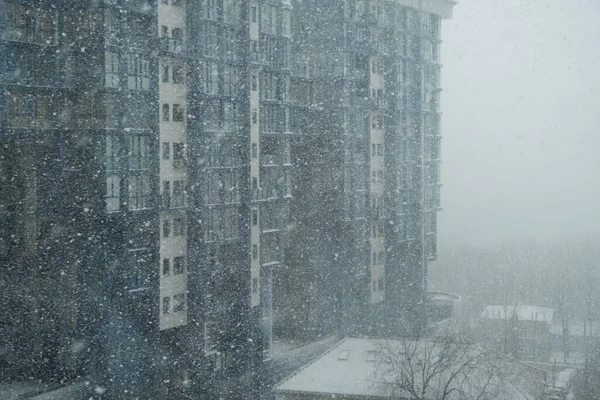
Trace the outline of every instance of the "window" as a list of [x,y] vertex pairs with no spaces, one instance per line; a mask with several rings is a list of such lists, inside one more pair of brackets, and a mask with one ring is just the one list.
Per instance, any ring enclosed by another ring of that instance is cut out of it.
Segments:
[[168,64],[164,64],[162,67],[162,82],[166,83],[169,82],[170,72],[170,68]]
[[252,224],[253,226],[257,226],[258,224],[258,211],[257,209],[253,209],[252,212]]
[[163,297],[163,304],[162,311],[163,309],[163,314],[169,314],[170,312],[170,297]]
[[162,147],[162,159],[165,160],[169,160],[170,158],[170,143],[168,142],[163,142]]
[[183,256],[176,256],[178,257],[174,257],[174,269],[173,267],[174,274],[182,274],[185,270],[185,257]]
[[133,210],[144,209],[149,207],[150,186],[150,180],[149,176],[145,175],[140,175],[136,176],[129,176],[129,210]]
[[236,66],[225,65],[223,68],[223,80],[224,86],[223,90],[225,95],[233,97],[237,95],[237,84],[238,76],[237,78],[238,72]]
[[8,3],[6,6],[6,29],[3,37],[8,40],[31,42],[45,44],[50,44],[54,43],[55,18],[52,11],[47,11],[39,9],[33,10],[20,5]]
[[163,260],[163,268],[162,270],[163,276],[167,276],[170,275],[170,259],[166,258],[164,259]]
[[4,33],[4,38],[8,40],[24,41],[27,40],[26,21],[26,16],[27,10],[24,6],[8,3],[6,6],[6,29]]
[[223,18],[225,23],[232,24],[237,24],[239,16],[238,0],[223,0]]
[[185,74],[184,73],[184,69],[183,65],[178,64],[174,63],[172,67],[172,75],[173,73],[172,79],[173,83],[178,84],[184,83],[184,78]]
[[256,73],[252,73],[251,78],[251,90],[253,91],[257,91],[258,89],[258,74]]
[[258,110],[256,109],[252,109],[252,124],[254,125],[258,124]]
[[251,17],[251,22],[253,23],[257,23],[257,6],[255,5],[251,5],[250,15]]
[[170,108],[169,104],[163,104],[162,107],[162,120],[165,121],[169,121],[170,119]]
[[184,120],[184,109],[178,104],[173,104],[173,121],[178,122],[183,122]]
[[292,194],[292,182],[291,171],[287,170],[284,173],[284,196],[291,196]]
[[128,54],[128,89],[146,90],[150,90],[150,72],[149,61],[141,56],[133,54]]
[[217,0],[202,0],[201,3],[201,13],[202,17],[207,19],[216,20],[217,18]]
[[176,168],[180,168],[184,166],[185,164],[185,144],[182,142],[176,142],[178,143],[173,143],[173,166]]
[[185,187],[185,181],[181,180],[178,180],[173,182],[173,202],[172,207],[183,207],[186,205],[186,201],[185,194],[186,196]]
[[252,258],[256,260],[257,258],[258,260],[258,246],[257,244],[253,244],[252,247]]
[[105,86],[109,88],[119,88],[119,62],[117,53],[107,52],[105,55]]
[[205,73],[204,80],[205,78],[204,86],[204,90],[206,94],[218,94],[218,80],[219,76],[218,71],[218,65],[213,63],[209,63],[207,62],[205,66]]
[[223,105],[223,129],[227,131],[235,131],[237,128],[237,113],[236,104],[231,101],[225,101]]
[[176,52],[182,51],[183,47],[183,30],[180,28],[173,28],[172,31],[172,44],[173,42],[172,50]]
[[259,286],[259,281],[257,277],[254,277],[252,280],[252,293],[257,295]]
[[140,135],[136,135],[134,136],[130,136],[129,151],[129,168],[133,170],[148,169],[150,165],[150,159],[149,142],[148,137]]
[[174,218],[173,221],[173,236],[183,236],[185,233],[185,222],[184,218]]
[[223,237],[226,239],[234,239],[239,237],[239,210],[235,207],[230,207],[223,209]]
[[171,228],[171,223],[170,219],[164,219],[163,222],[163,237],[165,238],[170,236]]
[[162,206],[166,208],[169,208],[171,203],[170,188],[170,181],[163,181]]
[[120,207],[120,178],[117,176],[107,176],[106,181],[107,188],[106,191],[106,211],[118,211]]
[[383,291],[384,289],[384,282],[383,278],[379,278],[378,281],[378,291]]
[[291,23],[290,10],[286,9],[285,8],[282,12],[282,35],[285,36],[290,36],[291,34]]
[[256,143],[252,143],[252,158],[257,158],[258,156],[258,144]]
[[186,307],[185,294],[179,294],[173,296],[174,305],[173,308],[173,312],[175,313],[179,312],[184,311]]

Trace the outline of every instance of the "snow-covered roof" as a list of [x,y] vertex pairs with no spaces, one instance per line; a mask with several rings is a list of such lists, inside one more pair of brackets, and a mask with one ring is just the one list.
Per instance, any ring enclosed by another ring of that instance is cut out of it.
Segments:
[[[290,393],[300,394],[354,396],[362,396],[372,398],[388,398],[392,390],[398,397],[398,388],[393,386],[396,376],[392,376],[389,372],[384,372],[386,362],[382,356],[382,348],[402,348],[402,342],[395,340],[382,340],[354,338],[348,338],[341,341],[333,348],[276,386],[275,391],[281,394]],[[533,399],[515,384],[506,380],[505,377],[498,377],[502,388],[501,393],[494,398],[501,400],[529,400]],[[473,346],[473,351],[483,351],[480,347]],[[477,377],[477,371],[470,375]]]
[[554,309],[550,307],[525,305],[490,305],[485,308],[479,318],[486,319],[505,320],[515,318],[519,320],[539,322],[544,322],[548,324],[552,323],[554,315]]

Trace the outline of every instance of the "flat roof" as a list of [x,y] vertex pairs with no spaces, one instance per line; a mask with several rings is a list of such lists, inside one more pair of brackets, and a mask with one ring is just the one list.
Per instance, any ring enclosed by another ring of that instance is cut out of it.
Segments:
[[[392,392],[398,395],[398,389],[393,383],[397,377],[392,374],[386,364],[390,364],[389,357],[385,356],[385,349],[394,349],[401,352],[406,343],[399,340],[392,340],[357,338],[345,338],[334,347],[277,385],[274,390],[280,394],[295,393],[326,395],[357,396],[375,398],[388,398]],[[527,394],[514,383],[506,380],[505,376],[499,373],[498,378],[502,391],[495,398],[499,400],[530,400],[533,398]],[[463,386],[463,390],[468,386],[474,388],[484,377],[476,371],[469,374],[469,379],[479,379]],[[417,350],[434,342],[421,341],[412,343],[418,343]],[[471,351],[485,351],[478,346],[473,345]]]

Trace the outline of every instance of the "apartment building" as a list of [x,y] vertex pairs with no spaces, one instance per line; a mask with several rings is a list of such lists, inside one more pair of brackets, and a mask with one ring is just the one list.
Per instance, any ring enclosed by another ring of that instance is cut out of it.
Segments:
[[[426,263],[436,256],[436,214],[439,208],[439,20],[450,15],[452,2],[433,0],[417,5],[410,1],[124,0],[84,1],[0,0],[0,180],[0,260],[5,266],[0,281],[7,298],[2,307],[2,359],[15,378],[33,373],[44,380],[95,375],[113,396],[152,397],[157,395],[175,397],[193,391],[218,396],[235,396],[236,391],[258,390],[262,364],[270,359],[274,339],[305,339],[337,331],[373,333],[372,322],[385,311],[398,311],[403,318],[417,317],[426,282]],[[14,332],[29,332],[23,339]]]
[[428,262],[436,257],[436,218],[440,205],[439,161],[440,151],[439,95],[440,91],[440,19],[450,17],[453,2],[435,1],[425,2],[416,9],[412,3],[399,1],[334,1],[325,3],[304,1],[295,3],[292,15],[294,38],[292,74],[292,134],[303,139],[293,142],[295,190],[292,203],[293,237],[286,245],[292,248],[283,281],[294,282],[305,278],[305,285],[292,288],[296,295],[291,298],[281,297],[283,319],[316,333],[341,328],[355,334],[381,325],[380,316],[390,317],[404,326],[423,321]]

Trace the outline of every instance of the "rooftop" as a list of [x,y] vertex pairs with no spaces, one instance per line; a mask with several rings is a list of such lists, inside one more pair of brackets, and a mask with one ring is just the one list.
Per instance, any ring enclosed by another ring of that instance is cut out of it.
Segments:
[[[324,354],[289,377],[275,387],[275,391],[279,394],[302,394],[353,396],[375,398],[388,398],[391,393],[398,395],[398,387],[394,383],[398,377],[390,372],[391,368],[385,365],[394,363],[386,356],[382,356],[387,349],[395,349],[402,353],[403,341],[359,338],[346,338]],[[495,366],[501,373],[494,376],[502,390],[494,398],[500,400],[530,400],[538,398],[527,393],[523,387],[517,383],[510,380],[511,373],[505,375],[504,371],[511,371],[512,360],[504,358],[500,364]],[[468,382],[462,386],[474,391],[485,378],[484,366],[478,366],[473,370],[469,372]],[[420,341],[416,347],[417,352],[434,342]],[[468,353],[486,352],[480,346],[472,345]],[[439,388],[432,385],[432,392]],[[448,373],[452,372],[452,367],[448,367]],[[459,361],[453,365],[460,365]]]
[[515,318],[519,320],[537,322],[544,322],[548,324],[552,323],[554,315],[554,309],[550,307],[525,305],[488,305],[481,314],[479,318],[486,319],[503,320]]

